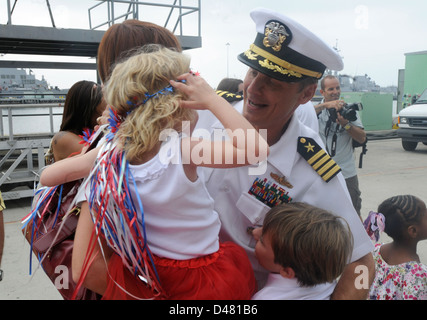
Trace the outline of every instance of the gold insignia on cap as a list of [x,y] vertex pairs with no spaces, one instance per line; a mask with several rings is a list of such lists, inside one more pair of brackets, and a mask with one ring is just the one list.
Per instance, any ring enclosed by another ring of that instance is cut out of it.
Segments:
[[302,78],[302,74],[289,70],[283,68],[270,62],[268,59],[263,60],[265,61],[259,61],[259,64],[263,67],[270,70],[275,71],[273,72],[278,72],[284,75],[292,76],[300,78]]
[[250,60],[257,60],[257,58],[259,55],[253,52],[249,49],[250,50],[245,51],[245,53],[244,53],[246,57]]
[[277,52],[281,50],[282,49],[282,45],[290,35],[284,26],[277,22],[272,21],[265,26],[265,37],[263,42],[264,46],[271,48],[275,51]]
[[326,182],[330,181],[342,170],[336,163],[317,143],[314,139],[306,137],[299,137],[298,146],[298,151],[301,155],[313,168],[322,178]]
[[307,69],[294,65],[262,49],[254,44],[252,44],[249,49],[243,54],[250,60],[258,60],[259,57],[264,58],[264,61],[259,61],[259,63],[262,67],[267,68],[276,72],[280,72],[282,74],[290,76],[294,76],[300,78],[304,75],[321,79],[322,73],[311,71]]

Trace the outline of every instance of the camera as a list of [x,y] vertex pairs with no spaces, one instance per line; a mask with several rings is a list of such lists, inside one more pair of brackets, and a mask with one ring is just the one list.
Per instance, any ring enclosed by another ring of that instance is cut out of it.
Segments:
[[[363,110],[363,105],[360,103],[354,103],[352,104],[348,104],[344,105],[343,109],[339,112],[342,117],[350,121],[354,121],[357,120],[357,116],[356,111],[360,111]],[[332,109],[328,109],[329,115],[329,117],[332,122],[336,122],[337,118],[337,110],[334,108],[330,108]]]

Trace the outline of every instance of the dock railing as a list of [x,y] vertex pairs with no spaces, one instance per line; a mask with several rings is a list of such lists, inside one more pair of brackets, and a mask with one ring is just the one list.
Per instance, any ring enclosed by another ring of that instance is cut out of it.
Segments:
[[55,132],[59,131],[59,125],[62,119],[62,114],[63,104],[0,104],[0,188],[4,200],[9,200],[34,196],[34,185],[38,183],[40,170],[45,166],[45,154],[50,145],[51,139]]

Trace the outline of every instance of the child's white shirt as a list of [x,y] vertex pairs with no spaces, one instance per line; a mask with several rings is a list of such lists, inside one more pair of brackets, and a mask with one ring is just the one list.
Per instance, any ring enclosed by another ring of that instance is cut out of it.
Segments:
[[270,273],[265,287],[256,293],[252,298],[252,300],[329,300],[336,286],[336,282],[323,284],[310,287],[303,287],[298,283],[296,278],[290,279],[282,277],[280,274]]

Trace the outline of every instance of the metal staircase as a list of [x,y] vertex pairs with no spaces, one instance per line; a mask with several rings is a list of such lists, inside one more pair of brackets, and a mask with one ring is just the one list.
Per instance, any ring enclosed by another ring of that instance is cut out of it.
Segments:
[[[201,47],[201,0],[166,0],[154,2],[145,2],[133,0],[91,0],[98,3],[88,9],[89,23],[90,29],[61,29],[56,26],[50,5],[49,0],[45,0],[51,19],[52,27],[40,27],[12,24],[13,12],[19,10],[19,5],[29,0],[16,0],[11,5],[11,0],[7,0],[7,15],[8,19],[6,24],[0,24],[0,55],[5,55],[12,60],[0,60],[0,68],[61,69],[86,70],[97,70],[97,63],[79,63],[66,61],[68,57],[96,57],[99,44],[107,28],[113,24],[128,19],[139,19],[163,25],[158,21],[152,19],[164,19],[163,26],[174,32],[181,43],[184,50]],[[63,106],[58,104],[16,105],[0,104],[0,187],[4,200],[16,199],[33,196],[33,184],[38,181],[38,172],[45,165],[44,154],[55,131],[53,124],[53,117],[62,117],[62,111],[57,111]],[[43,129],[39,132],[21,134],[16,121],[24,117],[35,120]],[[62,62],[49,61],[49,57],[44,61],[19,61],[12,58],[16,54],[64,57]],[[42,109],[43,121],[41,121],[41,114],[36,114],[32,111],[35,107]],[[95,18],[101,16],[106,17],[99,24],[94,25]]]

